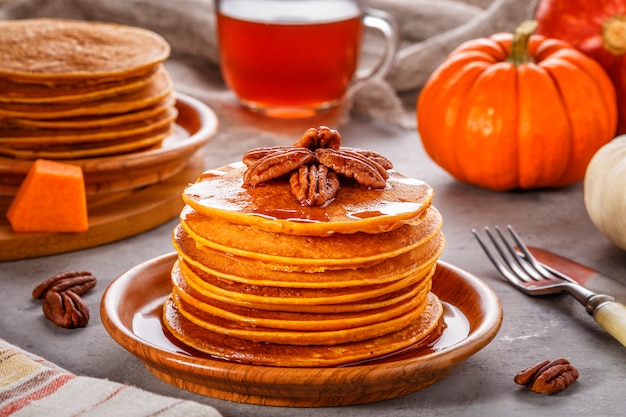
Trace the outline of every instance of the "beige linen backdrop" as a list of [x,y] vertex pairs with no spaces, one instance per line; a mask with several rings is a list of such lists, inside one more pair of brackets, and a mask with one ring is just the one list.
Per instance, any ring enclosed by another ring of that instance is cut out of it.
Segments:
[[[421,88],[429,76],[453,49],[466,40],[486,36],[503,31],[512,32],[521,21],[532,18],[538,0],[365,0],[370,7],[385,10],[394,17],[400,30],[401,43],[395,66],[386,79],[372,79],[352,85],[343,107],[312,120],[298,121],[278,121],[264,118],[241,109],[234,96],[224,84],[219,71],[218,44],[215,33],[213,0],[0,0],[0,19],[14,19],[44,17],[55,17],[115,22],[148,28],[162,34],[172,46],[172,56],[166,65],[174,80],[176,90],[193,96],[208,104],[219,116],[223,132],[217,140],[250,140],[252,145],[282,143],[298,136],[304,128],[324,124],[338,128],[353,117],[364,117],[378,120],[408,129],[415,129],[415,103]],[[362,64],[366,67],[375,61],[380,52],[381,43],[376,33],[368,31],[364,45]],[[228,152],[224,149],[212,146],[218,152]]]

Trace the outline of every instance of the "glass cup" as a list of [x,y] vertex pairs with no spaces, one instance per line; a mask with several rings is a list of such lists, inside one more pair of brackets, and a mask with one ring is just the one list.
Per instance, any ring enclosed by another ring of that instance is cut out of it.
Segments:
[[358,66],[364,27],[378,29],[384,36],[385,46],[377,65],[366,77],[385,77],[394,63],[398,42],[398,32],[391,17],[382,11],[366,8],[360,0],[216,0],[217,27],[219,43],[221,72],[226,83],[245,107],[276,117],[306,117],[331,108],[339,104],[349,87],[354,81]]

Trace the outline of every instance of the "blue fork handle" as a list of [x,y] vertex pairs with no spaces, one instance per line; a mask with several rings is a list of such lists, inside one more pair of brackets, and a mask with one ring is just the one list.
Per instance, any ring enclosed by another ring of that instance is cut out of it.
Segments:
[[598,324],[600,326],[623,345],[626,346],[626,306],[616,301],[611,297],[602,295],[591,298],[587,304],[587,310]]

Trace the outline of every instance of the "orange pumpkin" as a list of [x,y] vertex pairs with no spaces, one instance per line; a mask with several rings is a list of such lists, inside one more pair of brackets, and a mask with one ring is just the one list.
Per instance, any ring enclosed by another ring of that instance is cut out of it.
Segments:
[[626,134],[626,35],[626,0],[541,0],[537,7],[535,17],[538,23],[536,33],[544,36],[563,40],[568,42],[586,55],[596,60],[605,70],[612,80],[617,93],[618,111],[618,125],[617,134]]
[[605,71],[593,60],[562,41],[532,34],[537,22],[531,21],[521,24],[515,34],[496,34],[490,37],[468,41],[457,48],[430,77],[419,96],[417,104],[418,129],[426,152],[440,166],[460,181],[499,191],[566,186],[582,179],[587,165],[596,151],[615,136],[617,113],[615,89]]

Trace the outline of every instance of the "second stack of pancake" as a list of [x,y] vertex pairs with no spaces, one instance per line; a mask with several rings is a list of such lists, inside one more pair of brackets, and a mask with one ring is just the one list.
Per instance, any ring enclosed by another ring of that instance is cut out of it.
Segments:
[[168,58],[170,51],[168,43],[156,33],[138,28],[114,24],[56,19],[26,19],[0,22],[0,42],[3,46],[0,56],[0,155],[23,159],[73,159],[121,154],[158,146],[174,129],[177,114],[172,82],[162,63]]

